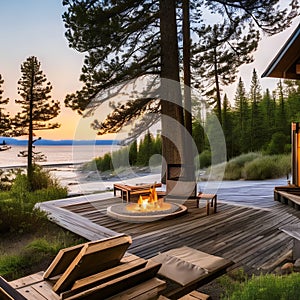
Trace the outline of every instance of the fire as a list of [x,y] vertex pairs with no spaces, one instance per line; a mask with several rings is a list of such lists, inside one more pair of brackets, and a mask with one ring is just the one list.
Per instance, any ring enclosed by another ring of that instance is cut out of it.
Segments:
[[140,195],[138,202],[138,206],[145,210],[146,210],[149,202],[148,200],[148,196],[147,195],[145,199],[144,197]]
[[142,212],[147,212],[165,210],[170,209],[170,204],[163,201],[163,198],[158,198],[157,192],[155,188],[155,184],[149,191],[149,195],[144,196],[140,195],[137,203],[132,203],[128,205],[127,206],[127,210],[131,211]]
[[155,186],[152,188],[150,188],[150,191],[149,196],[143,196],[141,195],[139,196],[138,205],[145,210],[147,210],[148,206],[153,207],[157,206],[158,204],[158,196],[156,191]]

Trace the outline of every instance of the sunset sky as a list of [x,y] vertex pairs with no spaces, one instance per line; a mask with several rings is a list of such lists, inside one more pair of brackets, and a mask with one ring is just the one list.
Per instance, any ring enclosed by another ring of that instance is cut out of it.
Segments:
[[[20,0],[6,1],[2,0],[0,14],[0,37],[1,41],[0,60],[0,73],[4,81],[3,89],[5,98],[10,98],[10,102],[9,111],[13,114],[21,108],[13,103],[17,96],[17,81],[21,78],[20,65],[30,56],[36,56],[41,63],[41,67],[48,80],[53,84],[52,98],[61,101],[62,112],[56,120],[62,124],[60,129],[45,131],[40,135],[44,138],[55,139],[72,139],[77,131],[78,136],[77,124],[80,118],[77,114],[70,109],[64,108],[63,102],[66,94],[74,92],[82,86],[79,80],[84,55],[68,47],[68,43],[64,35],[65,29],[61,16],[64,10],[61,0]],[[249,88],[252,71],[255,67],[260,76],[299,23],[299,17],[294,22],[292,27],[284,32],[273,37],[264,37],[255,56],[255,63],[241,67],[240,75],[244,81],[247,89]],[[278,81],[277,79],[259,79],[264,90],[266,87],[273,89]],[[90,130],[88,124],[83,130],[82,137],[93,138],[96,134]],[[230,99],[234,94],[236,84],[226,89]]]

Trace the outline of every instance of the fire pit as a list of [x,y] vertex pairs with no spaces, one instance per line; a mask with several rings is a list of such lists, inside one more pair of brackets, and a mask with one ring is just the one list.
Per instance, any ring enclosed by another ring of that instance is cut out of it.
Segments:
[[140,195],[137,203],[123,203],[111,206],[107,208],[107,214],[111,217],[118,220],[135,223],[149,222],[161,219],[167,219],[177,217],[188,211],[186,207],[182,205],[168,202],[165,202],[163,197],[159,198],[156,191],[154,186],[150,188],[149,195],[145,196]]

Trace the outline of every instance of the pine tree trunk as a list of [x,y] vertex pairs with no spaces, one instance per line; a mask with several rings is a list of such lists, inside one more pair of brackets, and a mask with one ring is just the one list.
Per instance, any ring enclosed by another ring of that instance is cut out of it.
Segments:
[[34,75],[34,71],[32,70],[31,82],[29,100],[30,104],[29,105],[29,125],[28,148],[27,167],[27,176],[29,185],[29,189],[32,190],[33,170],[33,162],[32,164],[33,156],[33,97]]
[[216,85],[217,109],[217,114],[220,124],[222,124],[222,119],[221,102],[221,98],[220,89],[218,73],[217,57],[216,48],[214,48],[214,63],[215,81]]
[[191,181],[195,181],[194,158],[192,146],[192,116],[191,93],[191,82],[190,59],[190,13],[189,14],[190,6],[190,0],[182,0],[183,18],[183,57],[184,79],[184,112],[185,136],[185,164],[190,166],[187,176]]
[[[161,44],[161,90],[162,136],[162,154],[165,160],[162,167],[162,183],[166,183],[166,165],[172,163],[182,163],[184,154],[183,147],[183,127],[184,121],[182,103],[182,99],[179,81],[179,65],[177,32],[175,0],[160,0],[160,22]],[[178,84],[173,85],[173,81],[178,82]]]

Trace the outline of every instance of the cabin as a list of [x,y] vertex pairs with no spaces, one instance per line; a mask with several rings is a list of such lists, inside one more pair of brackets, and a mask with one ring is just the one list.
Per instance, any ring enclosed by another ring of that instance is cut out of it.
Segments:
[[[300,80],[300,23],[292,34],[269,65],[261,77],[270,77],[288,79]],[[275,187],[274,194],[274,199],[286,204],[288,204],[297,209],[300,209],[300,122],[293,122],[291,127],[292,153],[292,184],[288,184],[288,186],[279,187]]]
[[269,77],[289,79],[300,79],[300,23],[292,34],[269,65],[262,75],[262,77]]

